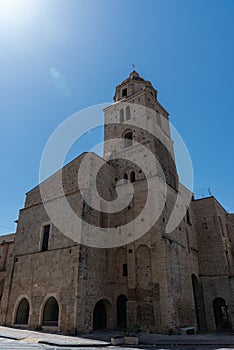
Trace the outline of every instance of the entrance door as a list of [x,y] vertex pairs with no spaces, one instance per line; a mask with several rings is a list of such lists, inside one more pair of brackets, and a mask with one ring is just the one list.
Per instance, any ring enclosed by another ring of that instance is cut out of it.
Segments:
[[224,331],[229,330],[230,326],[228,315],[228,307],[226,302],[223,298],[219,297],[215,299],[214,298],[213,305],[214,313],[216,325],[217,330],[220,331]]
[[127,297],[124,295],[119,295],[117,299],[117,327],[121,329],[125,329],[127,325],[127,314],[126,316]]
[[100,300],[95,306],[93,314],[93,330],[103,330],[107,328],[107,313],[105,305],[103,301],[104,300]]

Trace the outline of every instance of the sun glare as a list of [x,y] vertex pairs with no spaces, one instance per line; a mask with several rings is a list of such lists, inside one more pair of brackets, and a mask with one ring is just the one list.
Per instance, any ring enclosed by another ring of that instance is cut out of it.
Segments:
[[7,24],[7,23],[11,25],[27,24],[33,16],[34,17],[38,10],[38,1],[36,0],[0,0],[0,25]]

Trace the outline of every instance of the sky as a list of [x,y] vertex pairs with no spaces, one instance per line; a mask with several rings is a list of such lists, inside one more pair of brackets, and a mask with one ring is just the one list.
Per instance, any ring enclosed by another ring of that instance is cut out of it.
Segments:
[[[234,108],[233,103],[234,81],[234,0],[117,0],[0,0],[0,157],[1,161],[0,184],[0,235],[16,231],[14,222],[18,217],[18,212],[24,205],[25,193],[38,184],[40,162],[43,150],[50,136],[59,124],[78,111],[94,105],[113,101],[115,86],[129,76],[134,62],[137,71],[143,78],[150,80],[158,92],[158,99],[170,114],[170,121],[182,137],[189,151],[192,160],[194,172],[194,191],[197,196],[207,195],[207,188],[217,198],[228,212],[234,212],[233,151]],[[77,150],[77,155],[84,150],[88,150],[94,139],[102,139],[102,132],[95,130],[92,135],[82,140]]]

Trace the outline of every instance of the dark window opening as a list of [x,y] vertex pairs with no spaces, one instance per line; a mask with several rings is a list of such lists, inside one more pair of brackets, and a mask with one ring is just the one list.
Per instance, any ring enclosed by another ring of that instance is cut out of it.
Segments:
[[122,97],[128,96],[127,95],[127,88],[126,88],[122,90]]
[[42,251],[47,251],[48,249],[49,238],[50,232],[50,225],[46,225],[45,227],[44,225],[43,232],[43,236],[42,247]]
[[130,182],[133,183],[135,182],[135,172],[132,171],[130,174]]
[[133,142],[133,136],[132,132],[127,132],[124,136],[124,148],[126,148],[132,146]]
[[127,297],[124,295],[119,295],[117,299],[117,327],[122,330],[126,329],[127,323]]
[[126,109],[126,120],[129,120],[131,116],[130,111],[130,106],[127,106]]
[[128,180],[128,176],[126,172],[123,177],[124,180]]
[[129,276],[128,275],[128,268],[127,263],[124,263],[123,266],[123,277]]

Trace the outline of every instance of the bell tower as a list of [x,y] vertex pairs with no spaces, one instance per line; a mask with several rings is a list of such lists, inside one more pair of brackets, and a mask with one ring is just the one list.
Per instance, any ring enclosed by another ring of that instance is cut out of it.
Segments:
[[[148,148],[157,158],[163,170],[167,183],[176,190],[178,183],[178,177],[175,162],[173,143],[170,132],[169,114],[163,106],[158,102],[157,95],[157,90],[152,86],[151,82],[144,79],[134,70],[130,73],[129,77],[116,87],[114,98],[114,104],[104,109],[105,117],[104,137],[105,141],[104,152],[104,157],[106,160],[119,159],[125,154],[130,152],[133,154],[135,151],[137,157],[137,144],[141,144]],[[140,180],[141,176],[136,174],[135,178]],[[118,169],[123,167],[118,163]],[[112,138],[113,142],[109,142]],[[125,173],[123,168],[123,175]]]

